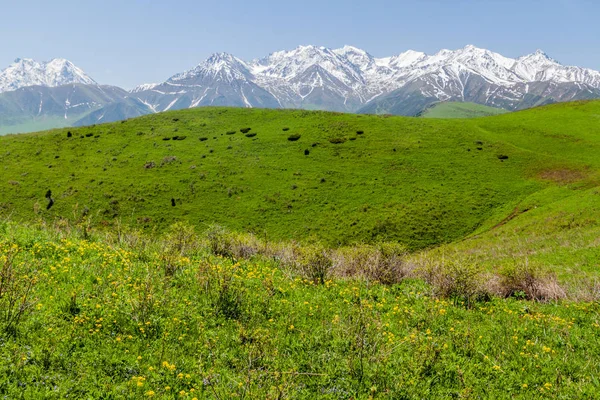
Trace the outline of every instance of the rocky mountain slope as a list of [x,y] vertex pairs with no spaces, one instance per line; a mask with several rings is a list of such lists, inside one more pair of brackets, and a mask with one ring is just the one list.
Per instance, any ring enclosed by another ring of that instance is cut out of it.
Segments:
[[513,110],[554,102],[600,97],[600,72],[578,67],[564,66],[541,51],[515,59],[473,46],[467,46],[458,50],[442,50],[432,56],[411,50],[392,57],[376,58],[363,50],[349,46],[338,49],[312,46],[301,46],[291,51],[280,51],[261,59],[245,62],[229,54],[216,54],[193,69],[174,76],[162,84],[143,85],[133,90],[133,95],[157,111],[206,105],[233,105],[251,107],[273,107],[322,109],[338,111],[414,115],[433,103],[443,101],[466,101]]
[[562,65],[541,51],[514,59],[470,45],[458,50],[442,50],[432,55],[410,50],[392,57],[376,58],[365,51],[351,46],[335,49],[313,46],[300,46],[294,50],[275,52],[266,57],[247,62],[227,53],[215,54],[192,69],[174,75],[162,83],[141,85],[128,92],[119,88],[99,85],[71,62],[60,58],[41,63],[28,59],[19,59],[0,73],[0,132],[7,126],[20,127],[32,119],[51,118],[54,126],[80,125],[109,122],[155,112],[204,106],[223,106],[316,109],[347,112],[417,115],[432,105],[441,102],[470,102],[493,107],[514,110],[556,102],[600,98],[600,72],[580,67]]

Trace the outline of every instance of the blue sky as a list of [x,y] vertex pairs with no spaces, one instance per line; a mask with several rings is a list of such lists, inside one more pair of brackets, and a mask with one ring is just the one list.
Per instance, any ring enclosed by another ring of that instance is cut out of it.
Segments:
[[223,0],[201,1],[106,0],[102,1],[80,0],[27,1],[0,0],[2,14],[0,26],[0,70],[18,57],[45,60],[57,57],[69,58],[99,82],[130,88],[140,83],[161,81],[178,72],[191,68],[214,52],[228,52],[247,60],[266,55],[274,51],[294,48],[302,43],[336,47],[348,44],[363,48],[375,56],[388,56],[410,49],[433,53],[442,48],[456,49],[471,44],[514,57],[542,49],[562,63],[600,69],[600,25],[597,21],[600,10],[600,2],[596,0],[440,0],[387,1],[381,0],[358,1],[346,0],[259,1]]

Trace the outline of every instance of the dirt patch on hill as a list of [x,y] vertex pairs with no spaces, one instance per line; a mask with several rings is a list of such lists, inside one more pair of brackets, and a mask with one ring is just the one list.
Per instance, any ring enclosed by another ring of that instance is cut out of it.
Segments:
[[537,177],[542,180],[549,181],[562,185],[570,184],[582,181],[589,176],[589,171],[586,169],[582,170],[578,170],[566,168],[556,168],[542,171],[537,174]]

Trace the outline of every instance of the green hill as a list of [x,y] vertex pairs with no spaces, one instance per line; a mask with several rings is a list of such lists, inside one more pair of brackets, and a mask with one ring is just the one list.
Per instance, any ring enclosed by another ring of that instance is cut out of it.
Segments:
[[473,103],[465,102],[440,102],[442,103],[437,103],[426,109],[420,114],[421,117],[426,118],[473,118],[503,114],[509,112],[506,110]]
[[[598,155],[600,102],[555,105],[486,119],[460,120],[438,120],[301,111],[222,108],[206,108],[164,113],[112,124],[0,137],[2,174],[0,197],[0,212],[17,221],[63,218],[76,219],[86,212],[95,223],[109,227],[121,224],[147,229],[163,229],[175,221],[185,220],[201,228],[216,222],[234,230],[254,232],[270,240],[319,239],[331,245],[395,239],[414,250],[459,240],[502,221],[521,203],[535,196],[541,207],[553,198],[574,196],[595,185],[600,161]],[[51,190],[54,206],[47,211],[46,190]],[[246,135],[239,130],[245,127],[252,128]]]

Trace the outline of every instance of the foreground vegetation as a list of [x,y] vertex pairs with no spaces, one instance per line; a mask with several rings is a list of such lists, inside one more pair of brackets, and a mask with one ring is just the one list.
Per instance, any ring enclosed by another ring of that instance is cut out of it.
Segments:
[[71,227],[61,222],[55,227],[32,227],[3,223],[0,244],[1,289],[0,394],[7,398],[328,398],[333,399],[350,398],[594,398],[599,394],[600,352],[596,338],[600,332],[600,303],[560,301],[545,304],[520,300],[518,294],[505,299],[494,297],[471,299],[459,284],[442,298],[439,288],[420,279],[400,279],[395,283],[383,284],[365,277],[358,279],[312,274],[301,266],[319,265],[318,251],[300,256],[295,267],[282,257],[215,255],[231,249],[223,232],[215,228],[199,239],[188,226],[176,225],[158,240],[123,230],[114,236],[101,236],[83,226]]

